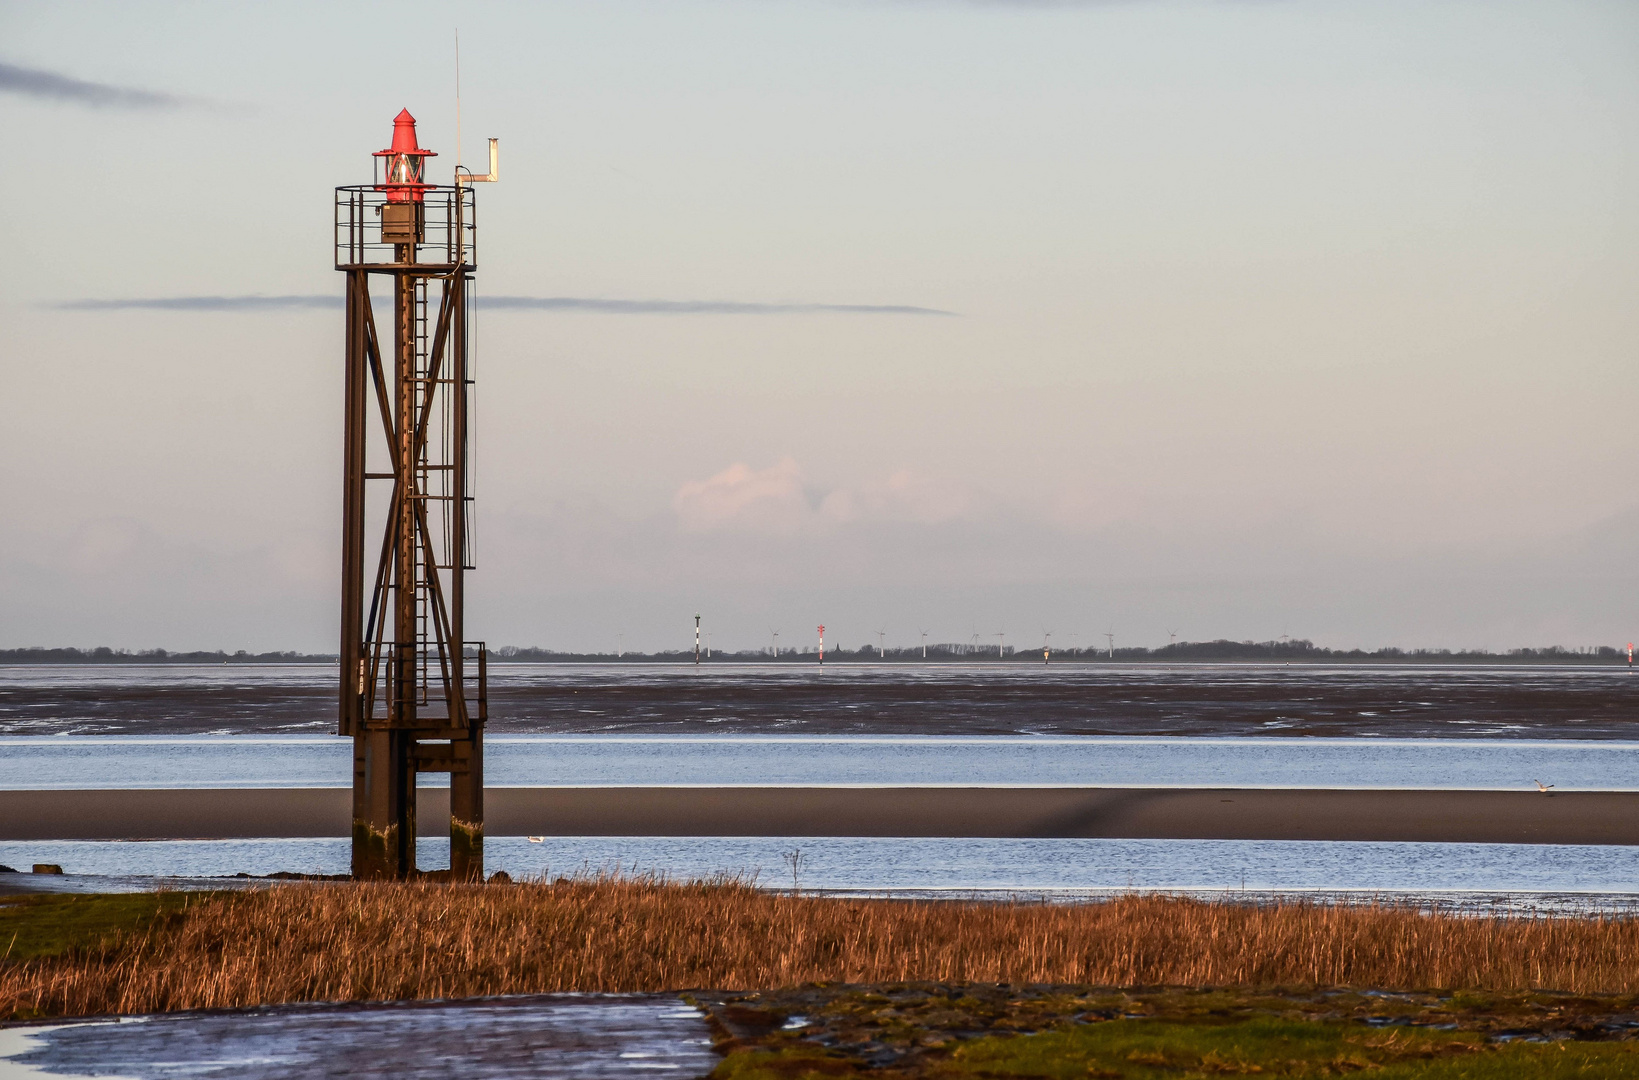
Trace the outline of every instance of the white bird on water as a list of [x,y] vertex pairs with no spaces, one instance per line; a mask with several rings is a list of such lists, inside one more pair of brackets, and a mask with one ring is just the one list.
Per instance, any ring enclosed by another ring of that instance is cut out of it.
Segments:
[[1539,792],[1546,793],[1556,785],[1551,784],[1544,784],[1539,780],[1532,779],[1534,784],[1535,783]]
[[528,836],[528,842],[533,843],[544,843],[545,837],[543,836]]

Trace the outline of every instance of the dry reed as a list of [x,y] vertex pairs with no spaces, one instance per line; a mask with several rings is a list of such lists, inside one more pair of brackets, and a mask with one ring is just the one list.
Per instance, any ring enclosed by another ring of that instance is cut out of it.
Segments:
[[639,879],[492,886],[408,884],[291,885],[210,899],[146,933],[118,938],[69,956],[0,964],[0,1016],[139,1012],[307,1001],[412,999],[536,992],[770,988],[811,982],[963,981],[1121,985],[1345,985],[1388,988],[1553,989],[1580,992],[1639,990],[1639,921],[1624,918],[1462,917],[1375,905],[1337,906],[1301,903],[1253,906],[1143,896],[1083,905],[892,902],[783,896],[736,884],[673,884]]

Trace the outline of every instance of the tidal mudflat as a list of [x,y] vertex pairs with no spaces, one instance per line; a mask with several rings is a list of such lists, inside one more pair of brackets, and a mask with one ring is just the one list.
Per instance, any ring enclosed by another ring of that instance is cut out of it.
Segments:
[[[688,665],[494,664],[489,668],[492,734],[689,734],[716,733],[992,735],[1245,735],[1638,739],[1637,681],[1618,667],[1527,665],[1113,664],[996,664]],[[0,667],[0,734],[273,734],[329,731],[334,728],[336,671],[330,664],[226,665],[60,665]]]

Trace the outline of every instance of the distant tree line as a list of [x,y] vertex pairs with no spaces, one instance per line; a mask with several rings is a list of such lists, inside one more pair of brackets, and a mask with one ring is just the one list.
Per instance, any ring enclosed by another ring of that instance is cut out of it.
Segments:
[[221,650],[181,652],[158,649],[134,651],[104,647],[90,649],[34,647],[0,650],[0,664],[107,663],[167,663],[190,664],[291,663],[337,662],[337,654],[308,654],[291,651],[252,653],[242,650],[230,653]]
[[[1156,662],[1306,662],[1611,664],[1625,662],[1626,652],[1609,646],[1575,649],[1558,646],[1513,649],[1508,651],[1382,648],[1375,650],[1333,650],[1302,639],[1257,642],[1221,639],[1208,642],[1179,642],[1156,648],[1139,647],[1050,649],[1050,662],[1107,663]],[[693,649],[656,652],[567,652],[538,648],[505,647],[492,651],[494,659],[516,662],[586,662],[613,663],[693,662]],[[926,662],[968,662],[1043,663],[1042,648],[959,643],[929,643],[925,651]],[[853,649],[826,645],[825,662],[923,662],[924,650],[921,645],[881,650],[870,643]],[[702,653],[702,662],[731,663],[776,663],[771,647],[761,649]],[[780,650],[777,662],[817,663],[816,646]]]
[[[1507,651],[1385,648],[1370,651],[1328,649],[1303,639],[1257,642],[1220,639],[1208,642],[1179,642],[1152,649],[1143,647],[1051,649],[1050,660],[1056,663],[1211,662],[1624,664],[1626,652],[1609,646],[1574,649],[1557,646],[1512,649]],[[36,648],[0,649],[0,665],[129,663],[224,664],[335,663],[337,655],[293,652],[127,650],[106,648]],[[693,648],[655,652],[570,652],[530,647],[506,646],[491,651],[493,660],[524,663],[693,663]],[[926,648],[925,662],[962,662],[1043,663],[1042,648],[956,643],[929,643]],[[768,647],[752,650],[702,652],[702,663],[817,663],[817,648],[781,649],[777,658]],[[879,650],[869,643],[854,649],[826,645],[825,662],[924,662],[923,646]]]

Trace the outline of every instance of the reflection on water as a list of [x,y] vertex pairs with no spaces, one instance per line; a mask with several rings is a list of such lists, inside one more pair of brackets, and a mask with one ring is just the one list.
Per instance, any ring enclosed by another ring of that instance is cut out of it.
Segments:
[[[1504,896],[1626,909],[1639,893],[1639,848],[1556,845],[1193,840],[687,837],[550,837],[536,844],[523,837],[490,837],[486,842],[486,866],[522,879],[611,871],[660,873],[675,879],[739,875],[766,887],[877,895],[987,896],[1005,894],[1072,899],[1132,890],[1202,893],[1320,893],[1457,900]],[[72,887],[110,887],[120,875],[138,875],[125,888],[153,888],[152,874],[196,878],[243,873],[345,874],[350,848],[345,839],[117,842],[95,841],[0,842],[0,863],[23,868],[35,862],[57,862],[73,875],[103,875],[65,880]],[[417,857],[422,869],[448,867],[448,841],[422,838]],[[800,876],[794,883],[786,855],[800,850]]]
[[[492,736],[486,740],[486,781],[490,786],[753,785],[1189,786],[1534,790],[1535,778],[1567,790],[1632,790],[1639,779],[1639,742],[1548,740],[1026,737],[888,736],[604,736]],[[351,783],[351,743],[343,739],[308,736],[21,736],[0,740],[0,788],[341,787]],[[424,787],[448,783],[440,774],[422,774]]]
[[44,1076],[112,1076],[137,1080],[167,1080],[179,1077],[230,1077],[257,1080],[306,1076],[425,1078],[468,1077],[478,1080],[547,1076],[590,1080],[655,1072],[691,1077],[704,1076],[718,1063],[702,1013],[675,997],[664,995],[534,995],[488,999],[359,1005],[301,1005],[226,1012],[164,1014],[0,1030],[0,1076],[11,1066]]

